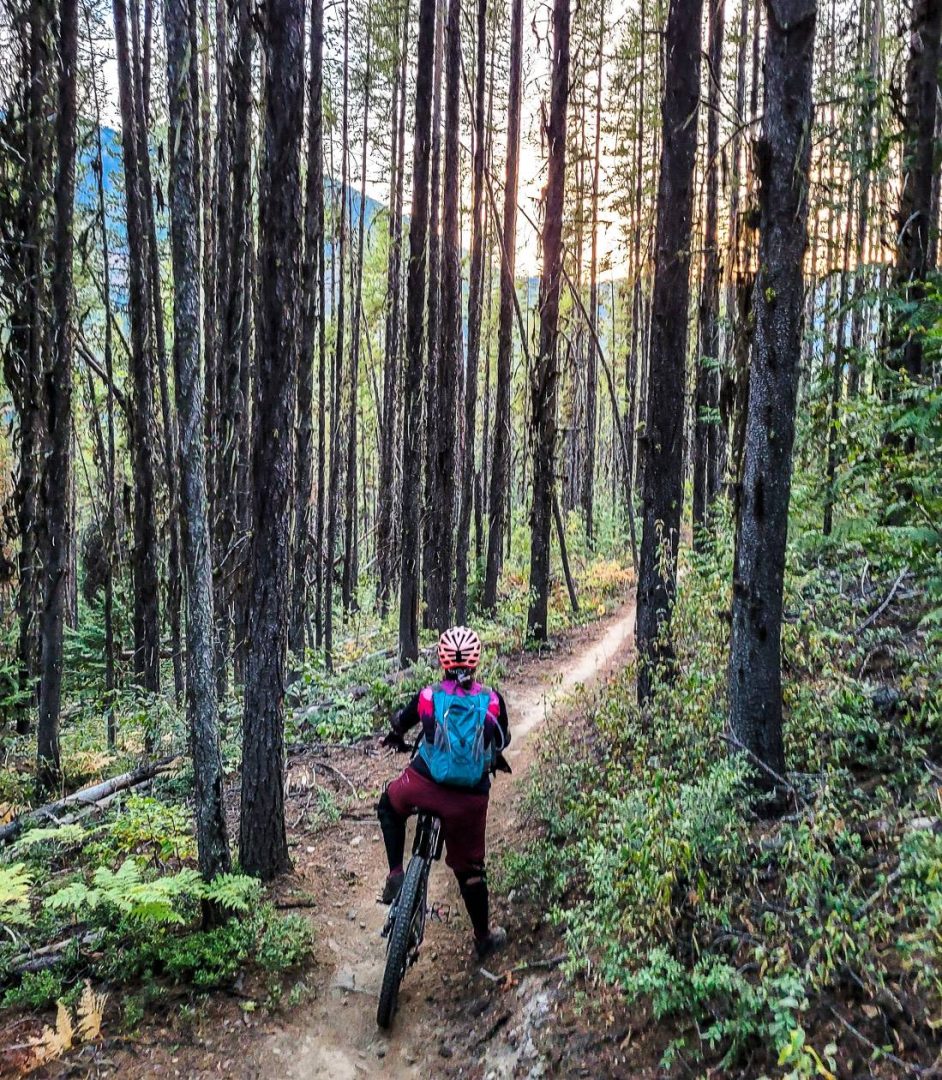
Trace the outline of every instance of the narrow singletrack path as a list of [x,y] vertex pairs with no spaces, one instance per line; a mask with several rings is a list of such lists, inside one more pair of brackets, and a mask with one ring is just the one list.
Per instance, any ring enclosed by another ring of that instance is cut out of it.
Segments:
[[[372,810],[381,785],[407,763],[402,755],[370,759],[375,781],[356,814],[295,856],[297,886],[325,898],[315,919],[318,938],[326,946],[325,967],[328,974],[314,1001],[294,1011],[282,1028],[254,1045],[244,1076],[341,1080],[369,1077],[424,1077],[441,1075],[446,1066],[455,1067],[447,1040],[449,987],[483,978],[472,958],[469,929],[453,879],[443,862],[434,868],[430,886],[431,917],[420,959],[404,978],[398,1016],[390,1033],[380,1033],[375,1024],[377,997],[385,960],[385,944],[380,936],[386,909],[376,902],[386,871],[384,851]],[[489,844],[492,851],[509,842],[514,815],[513,804],[535,749],[533,736],[550,712],[561,712],[577,686],[593,687],[628,660],[633,643],[635,607],[631,601],[607,619],[575,631],[556,651],[544,657],[527,657],[500,682],[510,717],[513,741],[507,755],[515,772],[510,778],[500,773],[493,784],[489,813]]]

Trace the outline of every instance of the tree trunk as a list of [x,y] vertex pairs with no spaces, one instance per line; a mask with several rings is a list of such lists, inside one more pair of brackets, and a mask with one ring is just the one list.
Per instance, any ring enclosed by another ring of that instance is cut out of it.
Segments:
[[236,0],[229,96],[231,119],[231,186],[224,192],[231,201],[228,235],[220,234],[220,242],[228,246],[228,256],[218,269],[227,273],[217,292],[218,313],[221,318],[217,366],[218,403],[224,435],[217,456],[219,487],[217,538],[220,555],[216,568],[218,586],[214,595],[222,664],[216,669],[222,694],[230,657],[242,650],[236,615],[244,579],[245,554],[240,525],[240,455],[243,444],[250,442],[248,401],[243,384],[243,357],[250,327],[246,318],[246,271],[252,226],[251,207],[252,144],[252,59],[255,34],[250,0]]
[[694,459],[693,480],[693,517],[695,546],[701,542],[710,520],[710,511],[719,489],[720,429],[717,413],[719,402],[719,306],[721,259],[717,235],[718,216],[719,120],[725,9],[724,0],[709,0],[708,100],[706,182],[706,209],[704,227],[704,259],[699,311],[700,351],[696,368]]
[[[779,774],[784,772],[781,681],[781,618],[802,311],[802,264],[807,242],[807,192],[812,114],[812,83],[816,6],[814,0],[767,0],[764,115],[761,138],[756,148],[759,183],[760,239],[759,272],[755,290],[755,342],[750,382],[742,494],[736,537],[729,675],[729,726],[733,736],[751,755]],[[758,779],[768,787],[767,775]]]
[[132,468],[135,492],[133,573],[134,583],[134,672],[144,690],[159,692],[159,613],[155,491],[152,435],[153,427],[153,356],[150,329],[150,296],[144,260],[147,249],[146,221],[139,164],[142,151],[141,138],[136,119],[135,96],[128,36],[128,20],[125,0],[113,0],[120,112],[122,120],[122,145],[125,175],[128,246],[128,285],[131,337],[131,363],[133,386]]
[[[897,282],[904,300],[909,304],[917,304],[926,296],[923,284],[932,266],[930,259],[931,233],[936,224],[931,213],[933,178],[936,167],[935,130],[939,88],[940,34],[942,30],[942,0],[915,0],[913,7],[909,58],[907,63],[903,158],[902,194],[897,222],[898,228]],[[894,334],[893,366],[911,377],[918,376],[922,370],[923,339],[921,335],[908,330],[904,316],[898,319]]]
[[300,297],[301,207],[300,154],[304,115],[304,0],[269,0],[265,38],[265,130],[259,205],[259,302],[257,316],[257,379],[253,447],[253,511],[250,574],[251,583],[244,711],[240,840],[241,864],[246,871],[268,880],[289,866],[284,814],[284,706],[289,608],[291,507]]
[[[312,0],[310,34],[310,71],[308,89],[308,155],[305,194],[304,257],[302,272],[302,328],[299,360],[294,507],[295,523],[291,622],[289,645],[296,657],[303,657],[308,611],[308,584],[311,544],[311,500],[314,477],[313,412],[315,349],[318,355],[318,403],[319,437],[318,446],[317,537],[323,538],[324,429],[325,405],[323,340],[317,326],[323,325],[324,312],[321,300],[324,222],[323,157],[323,0]],[[316,545],[317,579],[315,617],[320,630],[322,593],[321,548],[319,540]]]
[[404,167],[405,66],[408,41],[409,3],[403,3],[403,30],[396,70],[391,117],[390,152],[390,198],[387,273],[389,285],[385,324],[385,345],[383,375],[382,414],[380,428],[380,467],[377,518],[377,546],[378,576],[377,608],[381,617],[386,617],[395,576],[395,530],[394,521],[398,407],[401,289],[402,209]]
[[511,466],[511,395],[514,309],[515,305],[515,259],[522,75],[523,0],[512,0],[507,151],[501,242],[501,269],[495,411],[488,533],[488,544],[483,603],[486,609],[493,610],[496,605],[498,584],[502,565],[503,539],[509,513]]
[[429,194],[428,166],[430,145],[432,82],[431,60],[434,46],[436,0],[420,0],[417,50],[416,101],[414,132],[412,199],[409,234],[406,339],[406,369],[403,390],[402,511],[402,551],[399,624],[399,660],[403,665],[414,662],[418,656],[419,550],[419,492],[421,461],[421,401]]
[[180,517],[186,578],[187,706],[194,774],[195,821],[200,870],[207,881],[231,869],[223,793],[224,777],[219,739],[214,657],[214,634],[211,547],[206,490],[204,428],[204,395],[200,357],[199,174],[197,126],[198,110],[196,59],[197,26],[195,0],[166,0],[165,17],[170,125],[176,136],[170,140],[170,182],[171,246],[174,280],[174,383],[180,434],[179,457],[181,488]]
[[[324,563],[325,584],[324,589],[324,649],[325,663],[328,670],[332,668],[333,634],[333,601],[334,567],[342,464],[341,457],[341,421],[345,334],[345,271],[347,254],[348,180],[347,159],[348,125],[349,55],[349,0],[344,0],[343,17],[343,33],[341,165],[338,230],[339,267],[337,271],[336,333],[332,375],[332,398],[330,418],[329,479],[327,503],[326,549]],[[335,260],[332,252],[332,271]]]
[[184,690],[184,662],[181,637],[181,582],[179,521],[176,465],[177,451],[176,420],[171,409],[158,240],[154,204],[154,188],[150,164],[148,119],[150,114],[149,90],[150,48],[152,9],[149,0],[145,1],[145,36],[142,61],[138,30],[138,0],[132,0],[133,84],[136,88],[135,97],[136,121],[139,134],[141,199],[147,242],[147,268],[163,429],[161,445],[167,487],[168,511],[167,613],[170,629],[175,702],[182,704]]
[[676,562],[683,496],[684,412],[693,185],[700,90],[701,0],[671,0],[666,33],[667,54],[662,111],[662,150],[657,206],[656,263],[652,301],[650,363],[645,431],[644,510],[638,593],[637,634],[640,663],[638,682],[639,699],[643,704],[652,694],[656,667],[673,662],[670,619],[676,588]]
[[442,345],[441,316],[442,292],[441,180],[442,123],[441,114],[446,12],[446,0],[437,0],[435,38],[431,149],[430,232],[428,262],[428,357],[425,366],[425,465],[422,528],[422,571],[423,593],[426,602],[423,624],[427,629],[433,627],[438,620],[436,589],[439,561],[435,523],[437,459],[439,440],[439,411],[437,384]]
[[475,111],[470,276],[468,310],[468,349],[465,384],[465,432],[460,491],[460,506],[456,550],[456,576],[455,601],[456,621],[462,625],[466,622],[468,605],[468,569],[472,507],[474,495],[477,389],[481,333],[484,257],[484,178],[486,139],[485,118],[486,64],[486,0],[477,0],[477,38],[475,92]]
[[348,420],[347,443],[344,558],[343,577],[343,610],[348,613],[356,608],[356,592],[358,581],[358,564],[356,526],[357,510],[356,453],[360,342],[361,334],[365,236],[366,180],[371,79],[370,61],[371,57],[371,27],[366,28],[367,37],[366,52],[360,199],[358,224],[356,275],[351,332],[350,399]]
[[589,304],[590,328],[585,379],[585,450],[581,488],[581,499],[587,539],[591,546],[594,539],[594,493],[596,462],[598,357],[597,345],[599,296],[598,289],[598,220],[601,144],[603,65],[603,53],[605,37],[604,6],[601,10],[598,44],[594,142],[591,207],[590,299]]
[[532,377],[532,405],[534,440],[531,521],[530,598],[527,621],[527,637],[536,640],[546,640],[548,633],[548,615],[552,502],[555,490],[555,466],[558,380],[557,341],[563,253],[562,230],[566,159],[566,119],[569,93],[570,63],[570,0],[554,0],[550,111],[544,134],[548,151],[548,168],[542,234],[543,268],[540,285],[540,328],[539,351]]
[[58,787],[61,780],[59,737],[67,567],[74,525],[69,495],[72,466],[73,268],[73,228],[76,156],[78,33],[78,0],[63,0],[59,7],[58,62],[58,102],[55,120],[57,162],[54,189],[54,217],[51,296],[52,301],[53,347],[44,380],[46,397],[47,447],[43,459],[40,497],[45,516],[43,552],[43,599],[41,615],[41,664],[37,742],[38,785],[42,791]]

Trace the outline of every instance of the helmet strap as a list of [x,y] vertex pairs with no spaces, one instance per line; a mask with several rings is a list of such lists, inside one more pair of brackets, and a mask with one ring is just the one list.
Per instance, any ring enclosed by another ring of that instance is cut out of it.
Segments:
[[469,668],[464,667],[454,669],[454,674],[455,680],[462,689],[466,689],[470,687],[474,680],[474,670]]

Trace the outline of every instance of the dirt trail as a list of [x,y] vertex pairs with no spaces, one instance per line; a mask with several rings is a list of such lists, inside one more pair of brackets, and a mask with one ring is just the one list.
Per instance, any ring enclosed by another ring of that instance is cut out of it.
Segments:
[[[295,886],[323,898],[314,914],[319,941],[327,948],[323,960],[327,976],[314,1001],[294,1011],[282,1028],[252,1044],[251,1061],[242,1061],[246,1076],[350,1080],[372,1077],[429,1077],[458,1064],[448,1040],[450,988],[485,980],[471,959],[469,929],[453,879],[442,864],[434,869],[430,884],[432,913],[421,958],[404,979],[399,1016],[388,1036],[375,1027],[375,1009],[386,954],[380,935],[386,910],[375,901],[386,870],[382,843],[371,812],[380,784],[403,767],[402,757],[368,759],[373,786],[351,818],[296,856]],[[501,846],[501,833],[512,825],[514,793],[521,784],[534,749],[532,735],[551,711],[564,708],[568,695],[580,685],[593,686],[626,660],[632,646],[635,612],[632,602],[606,620],[576,632],[550,659],[527,658],[500,683],[511,720],[513,740],[508,756],[514,769],[513,777],[498,776],[493,788],[489,816],[489,837],[492,848]]]

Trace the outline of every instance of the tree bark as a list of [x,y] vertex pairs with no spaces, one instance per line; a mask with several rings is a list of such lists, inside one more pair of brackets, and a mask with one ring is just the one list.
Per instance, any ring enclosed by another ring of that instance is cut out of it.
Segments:
[[420,0],[417,52],[416,99],[414,134],[412,200],[409,236],[406,339],[406,369],[403,389],[402,510],[402,556],[400,586],[399,638],[398,645],[400,664],[414,663],[418,656],[419,543],[419,491],[421,460],[420,456],[422,421],[421,397],[423,350],[423,317],[425,301],[429,195],[428,165],[430,145],[432,82],[431,62],[435,29],[435,0]]
[[501,267],[495,412],[488,531],[488,543],[483,602],[485,608],[492,611],[496,605],[498,584],[503,560],[503,538],[509,513],[511,457],[511,394],[514,308],[516,282],[515,277],[516,231],[522,79],[523,0],[512,0],[507,152],[501,239]]
[[[906,78],[902,192],[897,222],[898,228],[897,282],[903,298],[909,304],[918,304],[925,296],[924,283],[932,265],[930,258],[932,232],[936,225],[931,213],[933,180],[936,169],[936,117],[939,88],[940,34],[942,30],[942,0],[914,0]],[[892,366],[912,377],[916,377],[922,372],[923,336],[906,329],[907,315],[897,319]]]
[[389,284],[385,323],[385,344],[383,374],[382,418],[380,426],[380,468],[377,519],[377,550],[379,575],[377,605],[381,617],[386,617],[395,576],[396,529],[394,523],[394,509],[396,501],[396,473],[395,464],[397,443],[401,308],[402,232],[402,209],[404,170],[404,135],[406,70],[405,66],[408,42],[409,4],[403,2],[403,28],[397,65],[391,113],[390,158],[390,199],[387,272]]
[[174,380],[179,429],[179,460],[181,487],[180,520],[186,578],[187,706],[194,775],[195,821],[200,870],[207,881],[231,869],[223,793],[223,770],[219,738],[214,656],[213,584],[206,488],[204,430],[204,391],[200,359],[199,174],[197,123],[199,105],[196,90],[197,23],[195,0],[166,0],[165,21],[170,126],[175,135],[170,141],[170,212],[171,246],[174,281]]
[[265,130],[260,193],[259,288],[257,320],[257,380],[254,411],[253,472],[254,478],[249,620],[243,731],[240,851],[243,869],[268,880],[289,866],[284,814],[284,701],[289,610],[291,508],[300,294],[301,210],[300,154],[304,112],[304,0],[269,0],[265,38]]
[[[345,310],[346,292],[345,272],[347,257],[348,180],[347,157],[348,142],[349,38],[349,0],[344,0],[343,15],[343,30],[341,164],[338,229],[339,268],[337,272],[336,333],[332,371],[332,398],[330,418],[329,481],[327,498],[326,550],[324,564],[324,656],[327,669],[331,671],[333,646],[333,601],[334,565],[339,507],[339,493],[342,467],[341,444],[341,423],[345,338]],[[332,272],[335,261],[332,253]]]
[[439,540],[436,531],[436,499],[441,493],[436,491],[437,463],[440,424],[438,394],[438,382],[442,343],[442,272],[443,244],[441,232],[442,92],[445,51],[446,0],[437,0],[435,38],[431,149],[430,229],[428,263],[428,356],[425,367],[425,464],[422,529],[422,578],[425,603],[423,625],[429,629],[439,621],[438,577],[440,573]]
[[594,497],[598,408],[598,353],[597,349],[599,296],[598,289],[598,220],[601,147],[602,92],[603,78],[603,53],[605,36],[604,5],[601,10],[598,44],[594,142],[591,203],[590,298],[589,302],[590,328],[586,366],[585,407],[585,449],[581,490],[581,500],[587,540],[591,546],[594,539]]
[[699,310],[700,351],[696,368],[694,459],[693,478],[693,518],[695,546],[701,543],[709,526],[711,508],[719,489],[721,431],[717,414],[719,403],[719,307],[721,259],[717,236],[718,216],[719,120],[725,11],[725,0],[709,0],[708,107],[707,127],[706,206],[704,229],[704,258]]
[[358,222],[356,273],[351,328],[350,393],[348,416],[344,540],[344,559],[342,589],[344,612],[349,613],[357,608],[356,591],[359,578],[356,528],[357,520],[357,487],[356,480],[357,422],[360,348],[365,237],[366,180],[371,79],[371,28],[367,27],[366,53],[360,198]]
[[[803,259],[807,243],[807,192],[812,114],[812,75],[816,11],[815,0],[767,0],[764,115],[761,138],[756,148],[759,185],[760,239],[759,270],[755,291],[755,342],[750,383],[741,504],[736,536],[729,674],[729,724],[732,735],[758,760],[778,774],[785,772],[782,734],[781,641],[782,602],[802,313]],[[764,773],[759,782],[769,786]]]
[[159,658],[159,612],[155,490],[152,436],[153,426],[153,355],[150,328],[150,296],[144,260],[147,249],[146,222],[139,163],[142,150],[136,116],[134,86],[128,36],[128,20],[125,0],[113,0],[120,112],[122,120],[122,145],[125,175],[128,245],[128,284],[131,336],[131,362],[133,389],[132,469],[135,489],[133,574],[134,582],[134,605],[135,673],[143,689],[158,693],[160,685]]
[[643,527],[638,592],[637,635],[640,660],[638,687],[639,700],[643,703],[651,696],[656,668],[673,663],[670,620],[676,588],[676,562],[683,495],[684,411],[693,185],[700,90],[701,0],[671,0],[666,33],[666,64],[662,110],[662,144],[657,206],[656,261],[651,314],[650,369],[646,407]]
[[485,118],[486,64],[486,0],[477,0],[477,38],[475,90],[475,133],[473,167],[473,188],[470,273],[468,311],[468,349],[465,384],[464,448],[460,490],[460,505],[456,549],[455,611],[457,624],[466,623],[468,607],[468,569],[471,522],[474,494],[477,388],[481,333],[484,257],[484,178],[486,139]]
[[547,640],[552,502],[555,490],[555,467],[558,377],[557,342],[563,254],[562,229],[566,160],[566,125],[570,72],[570,0],[554,0],[552,17],[553,31],[550,110],[545,135],[548,152],[548,169],[542,233],[543,269],[540,285],[540,329],[539,352],[532,375],[532,408],[534,439],[531,520],[530,597],[527,621],[527,637],[538,641]]
[[471,468],[466,456],[463,461],[456,451],[459,440],[458,402],[459,354],[461,343],[461,237],[458,213],[461,190],[459,128],[461,121],[461,16],[459,0],[447,0],[447,17],[445,27],[445,157],[442,179],[442,310],[441,343],[438,352],[438,369],[435,374],[435,447],[431,459],[432,482],[431,501],[426,508],[432,540],[433,571],[428,599],[430,623],[442,634],[452,622],[454,603],[456,470],[460,462],[462,473]]
[[317,629],[321,628],[322,577],[320,540],[323,536],[324,424],[326,401],[324,379],[324,343],[318,327],[323,324],[322,272],[324,227],[323,144],[323,0],[312,0],[310,23],[310,70],[308,88],[308,155],[305,194],[304,257],[302,272],[302,325],[298,383],[294,509],[295,523],[291,622],[289,645],[296,657],[303,656],[308,612],[308,582],[311,546],[311,500],[314,477],[313,412],[315,350],[318,364],[318,419],[319,423],[317,509],[315,556],[317,567],[315,614]]
[[78,27],[78,0],[62,0],[59,9],[58,61],[58,100],[55,120],[56,162],[51,284],[53,343],[49,366],[44,375],[48,440],[42,468],[41,500],[45,516],[43,539],[43,601],[41,615],[41,664],[37,742],[37,777],[40,790],[51,790],[61,783],[59,736],[67,568],[74,526],[69,495],[72,465],[73,284],[73,227],[76,163]]

